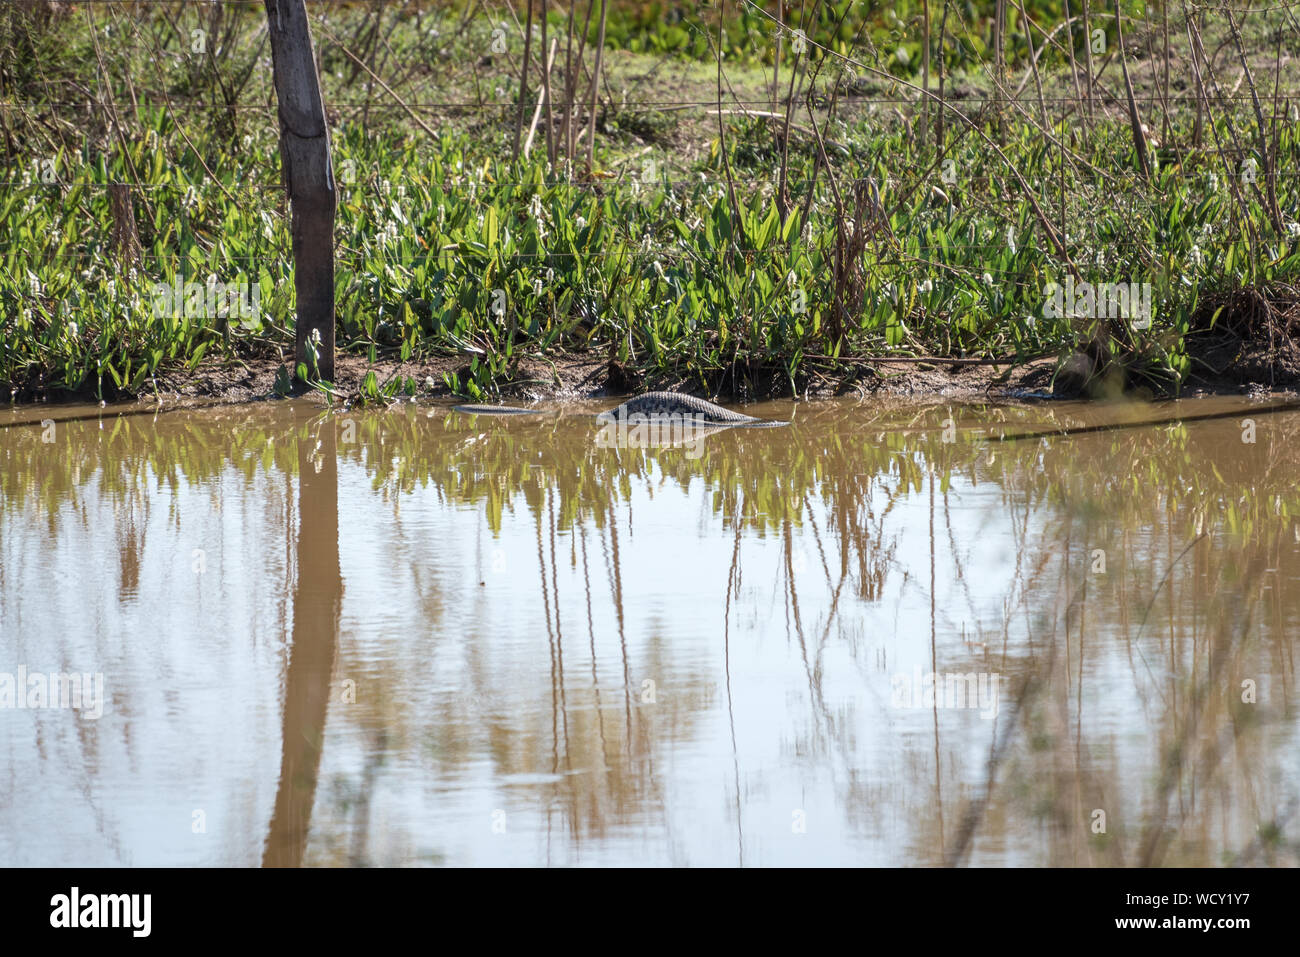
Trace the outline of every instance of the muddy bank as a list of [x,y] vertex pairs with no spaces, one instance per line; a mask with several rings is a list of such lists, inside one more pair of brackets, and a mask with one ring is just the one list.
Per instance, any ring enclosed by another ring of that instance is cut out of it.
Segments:
[[[1092,367],[1080,353],[1063,363],[1050,356],[1017,365],[1011,360],[885,358],[856,360],[822,372],[808,362],[793,383],[780,371],[745,367],[724,370],[705,381],[679,376],[654,376],[590,355],[520,359],[512,377],[497,384],[501,401],[559,401],[622,396],[655,389],[676,391],[726,402],[785,398],[820,399],[851,395],[962,401],[994,398],[1036,400],[1059,398],[1100,398],[1121,392],[1154,398],[1168,396],[1168,390],[1132,374],[1111,375],[1108,381],[1080,374]],[[147,382],[141,395],[109,397],[113,404],[194,405],[240,403],[275,398],[284,363],[277,357],[212,357],[191,370],[182,368],[163,372]],[[1300,391],[1300,361],[1289,355],[1278,361],[1237,343],[1219,343],[1203,357],[1179,393],[1182,397]],[[458,396],[447,380],[466,381],[469,369],[464,356],[439,357],[405,362],[342,354],[337,357],[335,395],[344,403],[358,400],[366,374],[374,372],[379,384],[397,383],[397,398],[407,397],[403,384],[412,379],[419,399],[446,399]],[[51,391],[43,394],[12,395],[16,403],[58,405],[99,401],[91,389],[78,394]]]
[[[982,360],[864,360],[830,371],[805,370],[793,382],[776,369],[735,368],[713,375],[708,381],[680,376],[654,376],[594,357],[572,356],[552,359],[522,358],[512,377],[498,382],[499,399],[512,401],[571,400],[629,395],[654,389],[674,391],[732,402],[780,398],[827,398],[847,395],[966,399],[999,395],[1028,397],[1050,397],[1056,360],[1043,358],[1024,365]],[[219,358],[207,359],[195,369],[179,369],[158,374],[137,397],[119,396],[117,400],[174,404],[237,403],[276,398],[282,363],[278,358]],[[342,354],[337,358],[335,392],[346,402],[359,396],[365,376],[373,371],[380,385],[395,383],[402,398],[406,381],[414,380],[419,399],[457,398],[447,379],[465,382],[469,370],[463,357],[443,357],[414,361],[382,360],[372,363],[363,357]],[[76,394],[52,391],[42,395],[17,396],[30,403],[61,404],[97,401],[92,390]]]

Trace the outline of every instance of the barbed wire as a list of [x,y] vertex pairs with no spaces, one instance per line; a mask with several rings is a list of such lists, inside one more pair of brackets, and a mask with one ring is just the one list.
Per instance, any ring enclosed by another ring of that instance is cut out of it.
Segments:
[[[214,6],[264,6],[264,0],[76,0],[76,5],[161,6],[191,6],[195,7]],[[306,0],[306,7],[337,6],[390,5],[394,0]],[[1300,7],[1300,0],[1291,0],[1262,7],[1233,7],[1234,11],[1239,13],[1268,12]],[[1194,10],[1210,11],[1226,6],[1225,2],[1208,3],[1189,0],[1189,6]],[[440,3],[436,0],[428,0],[429,8],[445,7],[446,3]],[[689,2],[672,3],[673,7],[693,6]],[[1113,18],[1113,14],[1098,16],[1100,22]],[[415,6],[420,9],[424,5],[422,0],[416,0]]]
[[[621,252],[556,250],[531,253],[513,250],[506,258],[544,261],[556,258],[626,260],[631,256],[644,257],[659,256],[697,260],[706,258],[704,253],[674,245],[653,244],[645,249],[639,245],[639,237],[620,237],[637,246]],[[418,265],[450,258],[478,262],[491,253],[469,254],[459,249],[447,249],[418,256],[399,256],[385,253],[335,248],[336,256],[345,259],[350,255],[380,262]],[[1004,243],[975,243],[953,242],[945,246],[938,244],[923,244],[912,247],[917,253],[959,250],[988,250],[1005,251],[1011,247]],[[710,248],[708,255],[734,254],[747,256],[791,252],[789,245],[771,244],[761,249],[726,245]],[[106,248],[93,250],[64,250],[42,257],[42,262],[49,263],[65,258],[75,261],[89,258],[106,259]],[[287,263],[292,259],[287,252],[284,257],[247,255],[220,255],[220,261],[238,262]],[[1011,275],[1023,273],[1023,269],[997,269],[992,266],[974,265],[935,261],[937,265],[948,268],[976,270]],[[190,253],[159,254],[140,252],[136,258],[158,261],[192,260]],[[873,260],[878,265],[897,265],[915,258],[908,249],[901,257],[895,252],[888,258]],[[1116,240],[1105,248],[1149,248],[1150,244],[1131,240]],[[1199,247],[1207,259],[1221,247],[1210,244]],[[25,246],[24,242],[0,243],[0,249]],[[817,247],[810,245],[802,251],[813,251]],[[201,267],[210,270],[209,263]]]
[[[0,108],[26,109],[79,107],[120,109],[153,108],[190,104],[221,111],[244,110],[275,112],[277,107],[271,104],[241,103],[225,103],[206,98],[163,93],[154,102],[138,97],[136,101],[92,99],[48,101],[0,101]],[[326,109],[361,109],[384,110],[464,108],[517,108],[519,101],[435,101],[387,103],[382,100],[352,102],[326,100]],[[714,97],[709,99],[644,100],[618,105],[618,110],[637,111],[652,109],[700,107],[718,110],[718,99]],[[1000,97],[988,95],[977,97],[953,97],[948,91],[944,101],[952,105],[1037,104],[1038,96]],[[917,105],[917,97],[879,97],[851,94],[834,96],[836,104]],[[1163,95],[1159,94],[1139,95],[1135,93],[1134,101],[1148,105],[1163,103],[1196,103],[1202,99],[1194,94]],[[757,107],[774,105],[771,97],[729,97],[723,99],[724,106]],[[1044,103],[1056,105],[1085,103],[1085,97],[1063,95],[1058,97],[1045,96],[1041,98]],[[1250,94],[1208,96],[1212,102],[1254,103]],[[1300,90],[1278,96],[1280,101],[1289,104],[1300,99]],[[784,109],[792,104],[779,99],[775,105]],[[792,105],[803,108],[807,102],[802,100]],[[751,118],[772,118],[765,114]],[[1098,94],[1096,99],[1112,99]]]
[[[169,184],[123,181],[84,181],[28,182],[18,180],[0,182],[3,187],[60,190],[125,188],[143,190],[184,192],[212,186],[211,180]],[[611,176],[593,179],[560,179],[545,185],[549,187],[564,186],[576,189],[593,189],[618,185],[638,185],[643,188],[662,187],[678,190],[688,187],[705,187],[727,182],[723,174],[714,172],[715,180],[707,181],[699,177],[671,179]],[[463,181],[433,180],[411,177],[410,182],[446,190],[465,188],[471,186],[487,192],[509,187],[536,187],[534,180],[528,178]],[[223,184],[227,190],[257,192],[286,190],[285,184],[277,181],[264,183],[246,182]],[[336,179],[340,192],[358,191],[388,195],[391,191],[374,182],[367,184],[340,181]],[[969,189],[972,185],[991,184],[997,179],[993,176],[974,177],[966,184],[944,182],[936,173],[933,184],[953,189]],[[1209,187],[1213,176],[1226,191],[1225,175],[1208,171],[1198,176],[1183,178],[1186,185],[1196,185],[1202,178]],[[732,177],[740,185],[772,185],[775,177],[769,179]],[[386,172],[372,176],[394,185],[404,185],[400,174]],[[1273,172],[1276,179],[1287,180],[1300,177],[1300,170]],[[800,179],[789,174],[792,185],[799,185]],[[1165,209],[1152,200],[1150,209]],[[1256,182],[1266,179],[1260,170]]]

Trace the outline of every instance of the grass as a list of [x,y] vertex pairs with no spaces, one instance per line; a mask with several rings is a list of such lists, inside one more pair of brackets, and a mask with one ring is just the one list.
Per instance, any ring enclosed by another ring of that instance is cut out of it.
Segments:
[[[339,348],[379,359],[466,355],[469,367],[444,382],[457,394],[489,398],[516,375],[521,358],[595,353],[655,379],[685,378],[709,388],[765,381],[793,393],[873,356],[1066,356],[1087,339],[1117,346],[1147,380],[1173,390],[1197,369],[1192,334],[1224,320],[1217,307],[1252,289],[1275,320],[1294,304],[1300,268],[1294,90],[1274,89],[1272,33],[1286,12],[1240,14],[1265,118],[1261,150],[1257,115],[1246,95],[1202,102],[1201,129],[1191,96],[1162,98],[1160,60],[1131,57],[1154,147],[1150,180],[1145,178],[1125,107],[1100,95],[1088,122],[1060,50],[1038,61],[1043,91],[989,106],[991,22],[982,3],[949,13],[943,59],[949,107],[940,142],[932,109],[923,138],[916,105],[903,81],[918,82],[920,6],[862,7],[861,20],[843,19],[849,7],[813,4],[811,39],[855,58],[855,83],[825,49],[783,45],[783,88],[797,66],[791,125],[737,109],[771,97],[771,22],[747,6],[724,23],[726,127],[703,106],[717,98],[716,33],[698,8],[672,20],[656,6],[616,6],[610,21],[608,74],[599,98],[593,168],[546,157],[546,128],[529,157],[513,157],[519,57],[490,53],[501,16],[444,7],[372,20],[372,5],[343,6],[316,28],[341,195],[336,226],[336,305]],[[0,198],[0,384],[17,400],[68,393],[107,398],[146,393],[155,374],[220,358],[274,357],[292,365],[293,274],[260,7],[209,14],[155,5],[140,13],[102,5],[72,16],[12,8],[0,15],[0,86],[6,186]],[[1073,274],[1082,282],[1151,282],[1154,307],[1149,328],[1044,315],[1045,290]],[[157,286],[181,282],[244,288],[258,298],[252,316],[158,308]],[[347,56],[375,22],[392,32],[368,59],[390,94]],[[1277,169],[1278,223],[1264,192],[1242,178],[1246,161]],[[417,394],[426,383],[368,376],[362,398]],[[1011,83],[1030,75],[1023,32],[1006,44]],[[191,55],[190,20],[221,42],[220,53]],[[1141,54],[1158,42],[1129,24],[1127,42]],[[937,9],[932,9],[932,90],[939,70]],[[1220,87],[1238,82],[1220,57]],[[1295,31],[1276,42],[1294,57]],[[1054,6],[1029,7],[1048,23]]]

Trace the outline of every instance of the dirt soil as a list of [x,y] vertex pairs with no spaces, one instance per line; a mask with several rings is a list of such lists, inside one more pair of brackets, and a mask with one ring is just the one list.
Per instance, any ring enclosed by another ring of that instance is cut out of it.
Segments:
[[[1043,358],[1018,366],[966,360],[929,361],[862,360],[827,376],[813,370],[796,383],[800,397],[810,399],[849,395],[955,400],[985,400],[992,398],[1039,400],[1064,397],[1059,385],[1053,395],[1053,380],[1058,364],[1055,358]],[[515,379],[502,385],[500,399],[511,402],[558,401],[624,396],[654,389],[677,391],[723,401],[743,401],[790,396],[789,382],[782,377],[759,370],[736,370],[706,383],[682,378],[652,379],[596,356],[569,356],[551,360],[521,359]],[[195,370],[179,370],[157,377],[157,398],[166,401],[204,400],[231,403],[276,398],[275,383],[281,363],[275,358],[237,360],[216,358],[204,362]],[[373,365],[362,356],[340,355],[336,364],[336,389],[346,401],[357,395],[366,373],[374,370],[381,384],[392,377],[413,378],[419,386],[418,397],[427,399],[452,398],[456,394],[445,384],[444,373],[466,374],[466,357],[445,357],[405,362],[381,359]],[[1239,352],[1228,373],[1202,372],[1181,390],[1184,396],[1300,391],[1300,366],[1255,361]]]
[[[801,397],[816,398],[855,394],[900,397],[986,398],[991,394],[1027,397],[1049,397],[1056,360],[1044,359],[1023,366],[926,362],[863,362],[829,377],[814,372],[798,383]],[[501,386],[501,399],[514,401],[571,400],[627,395],[651,389],[663,389],[731,401],[789,396],[789,383],[761,370],[725,374],[708,384],[686,379],[651,379],[604,359],[578,356],[552,360],[522,359],[513,380]],[[203,362],[197,370],[181,370],[157,377],[157,393],[164,400],[203,399],[236,402],[274,398],[278,359],[215,359]],[[392,376],[415,379],[421,398],[450,398],[456,394],[443,382],[445,373],[462,374],[467,370],[465,358],[453,357],[404,362],[382,359],[373,365],[362,357],[341,354],[336,363],[336,390],[346,398],[357,395],[365,375],[373,370],[382,384]]]
[[[792,385],[781,370],[743,367],[724,370],[708,378],[655,377],[610,361],[596,351],[576,355],[520,358],[513,377],[500,385],[500,399],[507,402],[560,401],[625,396],[655,389],[677,391],[728,403],[797,396],[808,400],[853,395],[957,401],[1004,399],[1027,401],[1083,397],[1101,398],[1118,388],[1130,394],[1157,396],[1141,376],[1126,373],[1117,384],[1113,377],[1101,388],[1085,374],[1071,378],[1078,363],[1087,368],[1086,356],[1078,352],[1062,365],[1052,356],[1016,365],[1009,360],[873,358],[843,361],[834,371],[821,371],[811,359]],[[1300,341],[1283,332],[1270,344],[1257,328],[1240,335],[1227,333],[1192,337],[1193,373],[1180,392],[1183,397],[1300,392]],[[193,370],[178,367],[147,381],[141,395],[126,404],[180,406],[249,402],[277,398],[276,383],[284,364],[279,354],[210,357]],[[380,384],[414,379],[420,399],[456,398],[446,379],[468,380],[470,356],[445,356],[405,362],[381,358],[373,364],[364,356],[340,352],[336,362],[335,396],[345,403],[357,402],[366,373],[374,371]],[[78,394],[52,393],[14,394],[12,399],[44,407],[96,401],[92,390]]]

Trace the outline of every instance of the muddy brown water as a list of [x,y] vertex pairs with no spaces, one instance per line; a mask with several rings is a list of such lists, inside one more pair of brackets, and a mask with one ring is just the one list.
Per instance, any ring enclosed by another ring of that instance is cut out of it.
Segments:
[[1122,865],[1296,864],[1300,775],[1295,683],[1300,614],[1300,414],[1255,401],[1222,399],[1152,405],[767,403],[745,411],[793,423],[787,428],[616,435],[590,420],[599,403],[489,420],[415,403],[378,411],[331,411],[299,401],[125,416],[98,409],[12,410],[0,418],[0,779],[0,861],[13,865],[829,864]]

